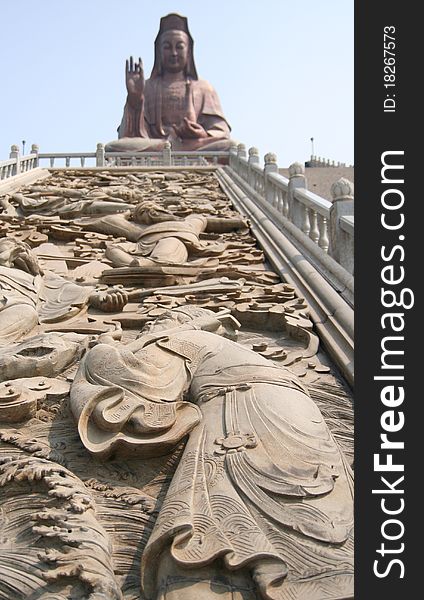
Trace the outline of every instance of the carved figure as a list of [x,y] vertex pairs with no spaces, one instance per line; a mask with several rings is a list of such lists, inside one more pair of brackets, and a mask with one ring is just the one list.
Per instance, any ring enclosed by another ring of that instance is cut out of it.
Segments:
[[220,254],[228,247],[237,248],[241,244],[208,243],[202,242],[198,236],[209,226],[209,230],[221,231],[224,227],[241,228],[245,226],[245,221],[241,218],[225,219],[215,218],[209,219],[204,215],[194,213],[185,218],[180,218],[175,216],[151,202],[143,202],[136,206],[131,220],[131,213],[112,215],[91,219],[80,219],[75,222],[87,229],[103,233],[126,237],[130,242],[118,243],[109,243],[105,255],[117,267],[130,265],[135,266],[147,266],[157,264],[183,264],[187,262],[189,255],[204,256],[212,256]]
[[121,124],[118,130],[119,140],[107,144],[106,151],[128,151],[159,150],[163,148],[165,141],[171,141],[173,149],[194,150],[226,150],[230,144],[230,128],[225,118],[216,92],[208,82],[198,78],[193,55],[193,41],[188,28],[187,19],[177,14],[169,14],[161,19],[159,32],[155,41],[155,60],[150,79],[145,81],[141,59],[136,63],[132,57],[126,61],[125,75],[128,95]]
[[89,304],[101,310],[108,311],[120,310],[127,303],[127,294],[122,290],[98,291],[92,286],[81,286],[72,281],[68,281],[48,271],[42,276],[37,259],[27,244],[17,241],[12,238],[1,238],[0,246],[0,345],[8,344],[19,340],[32,331],[41,322],[57,322],[77,315],[81,309]]
[[[113,214],[130,209],[131,205],[124,202],[117,198],[112,199],[105,194],[100,198],[88,198],[82,199],[83,194],[71,197],[66,197],[66,195],[52,195],[47,187],[45,196],[40,192],[34,197],[29,197],[19,193],[13,194],[12,197],[18,204],[23,215],[29,215],[37,213],[49,216],[54,215],[59,215],[65,218],[81,215],[102,214]],[[57,190],[53,189],[53,193]]]
[[53,332],[40,334],[9,345],[2,346],[0,354],[0,382],[10,379],[39,376],[54,377],[63,371],[79,357],[88,344],[87,336],[75,333],[57,333]]
[[281,600],[316,600],[352,597],[352,474],[320,413],[297,376],[221,335],[234,332],[234,322],[225,312],[217,314],[194,306],[185,306],[166,312],[134,341],[126,345],[98,344],[85,355],[71,388],[71,408],[78,423],[79,434],[86,448],[100,458],[119,455],[146,457],[168,452],[189,433],[188,441],[142,558],[142,588],[145,599],[185,600],[215,598],[218,589],[221,598],[231,599],[234,589],[243,590],[243,598]]

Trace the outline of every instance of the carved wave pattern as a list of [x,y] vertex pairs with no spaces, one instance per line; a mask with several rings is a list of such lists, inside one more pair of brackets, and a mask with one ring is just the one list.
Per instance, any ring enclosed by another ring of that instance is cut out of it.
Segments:
[[[69,591],[80,594],[88,600],[96,600],[103,597],[113,600],[122,600],[120,586],[114,574],[111,558],[111,545],[108,535],[96,518],[94,500],[82,481],[64,467],[42,458],[32,457],[10,456],[0,460],[0,487],[5,488],[2,496],[13,498],[10,502],[3,504],[2,545],[20,548],[21,552],[2,552],[2,560],[0,564],[0,598],[32,598],[41,587],[47,592],[56,592],[58,598],[67,598]],[[28,504],[35,509],[32,513],[27,512]]]

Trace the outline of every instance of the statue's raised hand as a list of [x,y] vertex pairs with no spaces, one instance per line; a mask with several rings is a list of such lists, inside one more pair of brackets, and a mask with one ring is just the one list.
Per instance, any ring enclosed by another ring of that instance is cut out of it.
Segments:
[[142,102],[144,90],[144,73],[141,58],[139,58],[138,63],[134,62],[132,55],[129,60],[126,60],[125,72],[126,78],[126,85],[129,99],[132,105]]

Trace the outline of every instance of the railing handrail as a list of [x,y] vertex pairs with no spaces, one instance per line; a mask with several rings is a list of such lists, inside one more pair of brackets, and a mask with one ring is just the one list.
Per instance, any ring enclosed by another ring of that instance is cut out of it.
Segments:
[[284,192],[288,191],[289,180],[281,174],[279,173],[270,173],[268,176],[268,180],[274,183],[277,187],[281,187]]
[[[0,162],[0,168],[6,166],[13,164],[16,164],[16,159],[14,158],[10,158]],[[20,162],[28,161],[37,158],[38,154],[31,154],[20,157]]]
[[[29,157],[37,157],[41,159],[60,158],[78,158],[82,157],[87,158],[96,158],[96,152],[62,152],[60,153],[42,153],[20,157],[21,161]],[[202,156],[209,157],[228,157],[229,152],[225,151],[172,151],[172,156],[191,156],[194,158]],[[162,151],[143,152],[110,152],[109,151],[105,152],[105,157],[134,158],[139,158],[155,156],[162,157]],[[3,161],[6,163],[15,162],[15,159],[10,159],[7,161]],[[3,164],[1,161],[0,165]]]
[[348,216],[341,216],[339,220],[341,229],[342,229],[348,234],[353,236],[354,234],[354,218],[353,214]]
[[0,169],[1,167],[5,167],[7,166],[16,164],[16,159],[6,159],[8,160],[0,161]]
[[310,191],[305,188],[296,188],[294,191],[294,196],[296,200],[325,217],[329,217],[331,207],[332,203],[318,195]]
[[[262,167],[258,164],[252,164],[250,167],[250,169],[260,175],[263,175],[263,171]],[[247,161],[246,162],[248,165]]]
[[95,152],[86,153],[88,152],[74,152],[72,153],[40,153],[36,155],[39,159],[62,158],[93,158],[97,157]]

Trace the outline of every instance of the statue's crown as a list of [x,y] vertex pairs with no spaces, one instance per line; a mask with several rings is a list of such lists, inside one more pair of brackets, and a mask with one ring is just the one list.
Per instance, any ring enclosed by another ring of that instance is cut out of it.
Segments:
[[171,13],[161,18],[160,22],[160,26],[159,35],[169,30],[179,30],[189,34],[187,18],[180,15],[176,13]]

